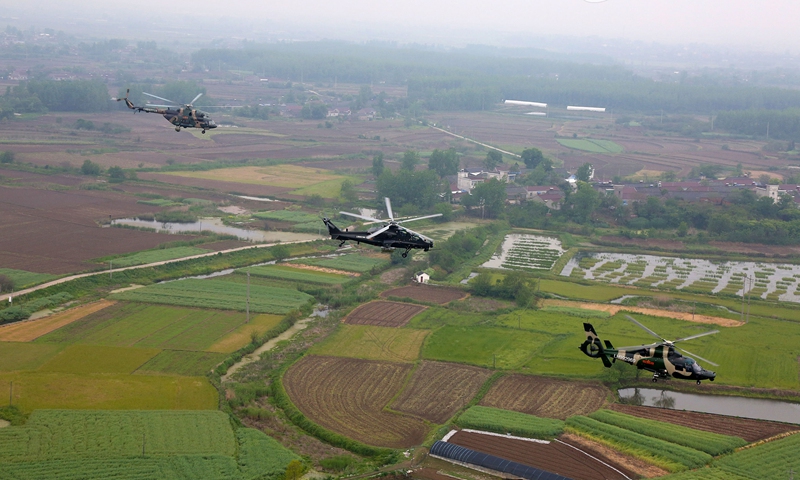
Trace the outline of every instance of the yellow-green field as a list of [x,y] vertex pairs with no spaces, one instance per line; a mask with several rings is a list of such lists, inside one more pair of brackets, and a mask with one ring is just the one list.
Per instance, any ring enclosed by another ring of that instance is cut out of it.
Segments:
[[282,318],[280,315],[261,314],[251,318],[249,323],[242,324],[233,331],[210,346],[205,351],[223,353],[231,353],[243,347],[251,342],[252,334],[261,335],[278,325]]
[[0,371],[5,372],[36,369],[58,353],[62,347],[58,345],[37,344],[16,342],[0,342]]
[[87,345],[72,345],[67,347],[37,369],[41,372],[55,372],[77,374],[130,374],[153,357],[160,353],[160,349]]
[[327,170],[284,164],[267,167],[257,167],[253,166],[217,169],[205,171],[193,171],[167,172],[167,174],[185,177],[269,186],[297,188],[307,187],[331,181],[338,181],[339,187],[344,179],[355,180],[352,177],[334,174]]
[[398,362],[411,362],[418,359],[422,345],[429,331],[403,328],[392,328],[362,325],[343,325],[339,326],[338,330],[325,342],[312,348],[309,353],[324,356],[335,356],[374,360],[384,360]]

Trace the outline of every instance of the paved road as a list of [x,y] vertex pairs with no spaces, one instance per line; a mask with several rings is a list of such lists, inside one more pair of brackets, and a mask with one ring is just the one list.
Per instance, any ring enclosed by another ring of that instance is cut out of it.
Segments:
[[461,136],[444,129],[437,127],[431,126],[430,128],[440,131],[444,133],[455,137],[461,139],[483,146],[487,148],[492,149],[513,157],[521,158],[521,155],[511,152],[500,149],[491,145],[486,144],[467,137]]
[[61,278],[32,287],[15,292],[6,298],[14,298],[46,288],[82,278],[99,275],[110,274],[137,269],[148,268],[167,264],[216,255],[219,253],[229,253],[254,248],[265,248],[274,246],[280,244],[286,245],[296,243],[304,243],[314,240],[301,240],[303,241],[284,242],[280,242],[233,248],[216,252],[211,252],[174,259],[145,264],[99,271],[73,275]]

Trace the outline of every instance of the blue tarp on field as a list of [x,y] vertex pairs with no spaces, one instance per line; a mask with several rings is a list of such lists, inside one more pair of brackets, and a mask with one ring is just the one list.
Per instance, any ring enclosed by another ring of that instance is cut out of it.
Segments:
[[440,441],[438,441],[430,448],[430,454],[465,463],[476,465],[485,468],[513,475],[530,480],[571,480],[570,478],[549,472],[491,455],[476,451],[457,445]]

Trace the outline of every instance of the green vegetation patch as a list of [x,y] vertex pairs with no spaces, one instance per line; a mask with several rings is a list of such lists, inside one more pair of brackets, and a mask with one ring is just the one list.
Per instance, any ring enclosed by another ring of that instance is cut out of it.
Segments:
[[631,453],[642,458],[648,459],[671,471],[677,471],[683,468],[676,468],[675,464],[688,468],[696,468],[708,463],[713,458],[709,454],[670,442],[633,432],[629,430],[611,425],[581,416],[575,416],[566,419],[566,425],[577,431],[586,433],[591,436],[600,438],[610,443],[620,446],[623,452]]
[[363,178],[355,176],[349,176],[336,179],[324,181],[314,185],[300,188],[290,192],[291,194],[304,196],[319,195],[324,198],[330,198],[334,199],[340,196],[342,183],[346,180],[350,180],[354,185],[358,185],[363,182]]
[[455,422],[460,427],[487,431],[504,434],[511,434],[525,437],[545,439],[551,439],[563,433],[564,422],[556,419],[542,418],[522,413],[476,405],[465,411]]
[[47,274],[30,272],[26,271],[7,268],[0,268],[0,275],[4,275],[8,277],[13,281],[15,290],[19,290],[31,286],[40,284],[58,278],[58,275]]
[[160,352],[158,349],[133,348],[90,345],[71,345],[60,352],[38,369],[43,372],[56,372],[76,374],[111,373],[131,373]]
[[568,148],[591,152],[594,153],[620,153],[624,151],[624,147],[610,140],[604,140],[583,138],[585,139],[557,139],[558,143]]
[[409,362],[417,360],[425,338],[431,332],[427,330],[417,330],[405,328],[391,328],[363,325],[345,325],[340,326],[325,342],[312,347],[309,353],[319,355],[340,356],[373,360],[383,360],[399,362]]
[[368,272],[374,268],[383,266],[389,263],[388,255],[385,259],[368,257],[356,254],[351,254],[330,258],[319,258],[303,259],[291,262],[309,265],[314,265],[333,269],[363,273]]
[[244,478],[277,478],[281,478],[284,474],[289,463],[294,460],[301,461],[299,457],[276,441],[259,430],[242,428],[236,431],[236,437],[239,445],[238,452],[238,466]]
[[583,285],[565,281],[555,280],[541,279],[539,285],[540,290],[546,292],[572,299],[582,299],[602,302],[606,302],[627,294],[636,293],[629,288],[604,285]]
[[145,264],[197,255],[211,252],[210,250],[194,247],[184,246],[186,247],[177,247],[145,251],[122,257],[112,259],[111,262],[112,267],[123,267],[135,265]]
[[714,456],[732,452],[736,448],[746,445],[748,442],[741,438],[713,433],[658,421],[645,419],[609,410],[600,410],[589,415],[592,419],[638,433],[702,451]]
[[476,326],[472,327],[446,326],[434,332],[428,339],[423,348],[422,355],[424,359],[448,361],[502,369],[512,369],[520,367],[554,338],[550,335],[542,332],[535,332],[499,327]]
[[409,322],[408,326],[412,328],[436,328],[444,325],[461,326],[471,326],[487,321],[489,317],[481,314],[465,312],[458,312],[442,307],[430,307],[413,317]]
[[549,306],[542,309],[543,312],[547,312],[560,313],[582,318],[607,318],[611,316],[609,312],[579,308],[577,307],[569,307]]
[[800,471],[800,457],[798,453],[800,449],[800,434],[795,434],[785,438],[767,443],[729,455],[715,462],[714,466],[727,472],[748,476],[753,479],[780,478],[787,478],[790,470],[796,472]]
[[336,285],[343,284],[351,279],[343,275],[324,272],[320,272],[278,265],[267,265],[245,269],[240,269],[239,272],[244,272],[249,271],[251,275],[292,281],[306,283],[312,283],[332,285]]
[[275,210],[271,211],[264,211],[253,214],[254,217],[262,219],[268,219],[288,222],[297,223],[315,222],[322,225],[321,219],[315,215],[299,211],[289,210]]
[[50,345],[15,342],[0,342],[0,371],[4,372],[8,372],[20,370],[34,370],[39,367],[57,354],[61,347],[57,345]]
[[[227,281],[187,279],[179,281],[161,283],[143,288],[119,293],[112,295],[112,299],[195,307],[225,309],[244,311],[246,307],[246,285]],[[312,299],[310,295],[291,289],[253,285],[250,288],[250,298],[249,307],[251,312],[283,314],[300,307]]]
[[206,374],[227,357],[225,353],[202,352],[179,350],[165,350],[160,353],[141,366],[135,373],[148,375],[169,374],[187,376],[201,376]]

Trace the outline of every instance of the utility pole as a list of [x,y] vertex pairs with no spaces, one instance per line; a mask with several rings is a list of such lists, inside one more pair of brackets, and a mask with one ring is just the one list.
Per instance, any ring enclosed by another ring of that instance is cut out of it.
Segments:
[[13,381],[10,381],[9,401],[9,406],[12,406],[13,404]]
[[247,289],[246,310],[246,323],[249,323],[249,308],[250,286],[250,271],[248,266],[247,275]]

